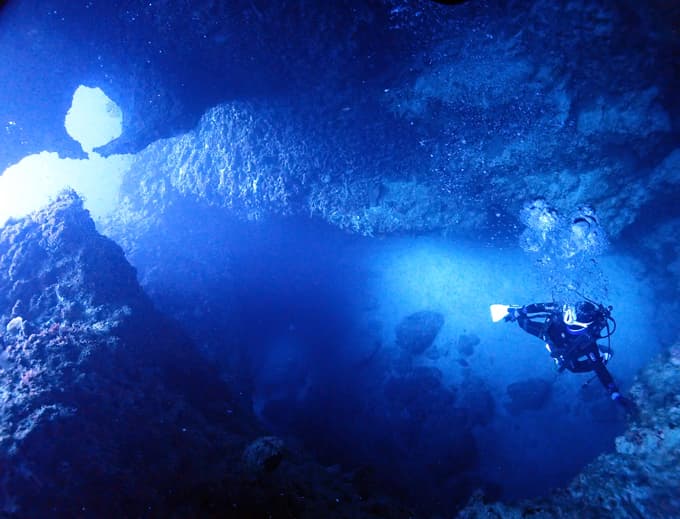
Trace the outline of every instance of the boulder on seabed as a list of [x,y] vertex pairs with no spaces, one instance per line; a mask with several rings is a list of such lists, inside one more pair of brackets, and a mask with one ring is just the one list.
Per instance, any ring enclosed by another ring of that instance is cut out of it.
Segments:
[[461,334],[459,337],[457,348],[460,354],[466,356],[471,356],[474,352],[474,348],[480,343],[480,339],[477,335],[473,334]]
[[280,438],[273,436],[265,436],[257,439],[251,443],[245,448],[242,459],[245,467],[248,472],[252,474],[272,473],[280,464],[284,456],[284,442]]
[[404,318],[396,327],[396,342],[399,347],[406,352],[412,355],[418,355],[423,353],[431,346],[444,323],[444,318],[441,313],[430,311],[421,311],[412,314]]

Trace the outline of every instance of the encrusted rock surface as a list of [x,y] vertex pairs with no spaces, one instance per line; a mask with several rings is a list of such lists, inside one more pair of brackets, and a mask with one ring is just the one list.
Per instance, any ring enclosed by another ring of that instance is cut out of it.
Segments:
[[641,372],[630,392],[640,410],[625,432],[616,439],[614,452],[602,454],[564,489],[560,489],[543,498],[512,504],[486,504],[479,494],[459,515],[460,519],[487,518],[521,518],[530,517],[540,519],[564,517],[633,518],[664,518],[680,516],[680,397],[680,341]]
[[[248,219],[257,219],[266,214],[289,214],[292,210],[290,200],[298,193],[306,178],[318,174],[319,167],[314,167],[315,160],[306,143],[302,130],[295,126],[291,115],[286,116],[280,111],[244,103],[232,103],[218,106],[208,111],[202,118],[196,130],[180,136],[155,142],[137,155],[126,180],[125,196],[130,199],[132,207],[145,208],[152,207],[158,216],[177,198],[192,197],[207,205],[231,209],[236,214]],[[283,117],[285,121],[278,121],[276,117]]]
[[[21,517],[74,516],[82,512],[107,515],[163,509],[176,499],[174,506],[182,506],[180,492],[214,478],[239,456],[241,435],[257,429],[243,404],[235,398],[213,369],[203,362],[179,327],[156,312],[136,281],[136,273],[115,243],[97,233],[79,198],[73,192],[65,194],[49,207],[25,219],[7,225],[0,236],[0,320],[3,329],[0,374],[0,512]],[[230,419],[226,409],[235,409]]]
[[[349,39],[335,44],[312,39],[308,42],[309,54],[293,68],[298,40],[276,52],[306,95],[224,102],[207,111],[185,134],[152,144],[140,154],[125,189],[130,214],[160,214],[163,208],[187,198],[254,220],[278,213],[312,214],[351,232],[368,235],[437,231],[479,237],[479,229],[509,233],[525,203],[540,197],[565,216],[587,204],[596,209],[603,231],[613,238],[637,222],[641,212],[676,187],[677,129],[672,125],[673,101],[668,94],[677,79],[667,76],[671,48],[661,5],[637,6],[575,0],[560,4],[534,0],[504,11],[490,6],[477,10],[469,3],[455,7],[456,16],[429,1],[411,2],[392,0],[350,10],[346,1],[325,8],[305,2],[300,12],[270,6],[258,15],[247,4],[234,20],[249,13],[247,22],[272,29],[268,16],[280,14],[284,32],[308,25],[308,15],[331,28],[334,24],[348,32]],[[352,62],[352,46],[376,44],[358,35],[367,29],[394,35],[394,57],[380,56],[391,67],[382,75],[372,68],[364,77],[355,69],[339,70],[340,63]],[[205,8],[191,6],[198,24],[217,31]],[[320,67],[325,52],[341,57],[333,67]],[[273,43],[269,31],[255,47],[270,50]],[[630,25],[634,19],[644,19],[650,30],[646,33]],[[192,42],[199,27],[186,27],[178,20]],[[299,80],[317,72],[318,80],[306,86]],[[216,16],[236,16],[227,8],[215,8]]]
[[243,461],[246,469],[253,474],[265,472],[273,472],[280,464],[284,455],[284,442],[279,438],[271,436],[266,436],[257,439],[247,446],[243,454]]

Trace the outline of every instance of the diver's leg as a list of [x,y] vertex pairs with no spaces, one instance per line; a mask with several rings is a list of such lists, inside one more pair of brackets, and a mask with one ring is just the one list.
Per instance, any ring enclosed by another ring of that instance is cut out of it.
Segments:
[[614,392],[618,392],[618,389],[616,385],[612,376],[600,358],[598,361],[592,363],[593,365],[592,369],[595,373],[601,383],[607,390],[610,395]]

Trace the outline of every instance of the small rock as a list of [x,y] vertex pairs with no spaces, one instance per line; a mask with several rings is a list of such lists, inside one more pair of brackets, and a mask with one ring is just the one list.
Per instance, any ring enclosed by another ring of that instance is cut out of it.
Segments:
[[243,462],[247,471],[256,474],[273,472],[280,464],[283,458],[284,446],[284,442],[280,438],[273,436],[266,436],[257,439],[246,447],[243,454]]
[[479,337],[473,334],[461,334],[459,337],[458,344],[457,348],[460,353],[465,356],[471,356],[474,352],[474,347],[480,343]]
[[6,332],[11,336],[24,336],[24,320],[21,316],[17,316],[10,320],[6,326]]

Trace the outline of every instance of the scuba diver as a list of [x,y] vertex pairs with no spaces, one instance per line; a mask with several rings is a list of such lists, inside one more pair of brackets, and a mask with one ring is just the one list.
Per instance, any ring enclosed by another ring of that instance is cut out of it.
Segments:
[[565,369],[575,373],[593,372],[605,388],[611,399],[619,403],[628,411],[634,411],[635,404],[621,394],[612,376],[605,365],[612,356],[611,343],[603,347],[596,342],[601,339],[609,339],[616,329],[616,323],[611,315],[612,308],[586,300],[575,304],[539,303],[523,306],[491,305],[492,320],[496,322],[501,320],[518,323],[522,329],[546,342],[546,347],[555,362],[559,373]]

